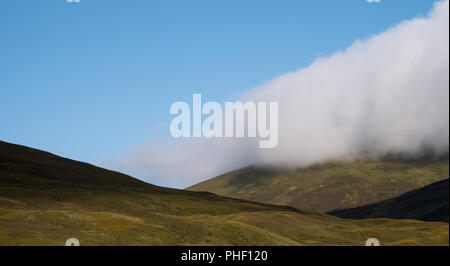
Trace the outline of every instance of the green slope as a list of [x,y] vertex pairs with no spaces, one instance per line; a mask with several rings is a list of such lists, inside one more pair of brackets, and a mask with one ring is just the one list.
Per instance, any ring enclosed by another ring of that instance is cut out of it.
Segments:
[[447,179],[449,171],[449,159],[422,160],[396,160],[341,162],[332,162],[303,169],[287,170],[249,167],[228,173],[187,188],[192,191],[206,191],[221,195],[259,202],[291,206],[301,209],[307,209],[325,212],[338,209],[351,208],[370,204],[398,196],[403,193],[416,189],[440,180]]
[[330,212],[329,214],[344,218],[362,219],[367,218],[377,218],[381,217],[385,218],[406,219],[414,219],[426,221],[436,221],[449,222],[449,179],[440,181],[419,189],[409,192],[392,199],[369,205],[356,208],[338,210]]
[[298,210],[290,207],[274,206],[221,197],[208,193],[202,193],[162,188],[145,183],[123,174],[106,170],[87,164],[66,159],[44,152],[0,141],[0,245],[63,245],[66,239],[73,237],[78,238],[82,245],[363,245],[367,238],[375,237],[381,240],[382,245],[449,245],[448,225],[444,223],[431,223],[409,220],[401,221],[386,219],[360,220],[347,220],[315,212]]

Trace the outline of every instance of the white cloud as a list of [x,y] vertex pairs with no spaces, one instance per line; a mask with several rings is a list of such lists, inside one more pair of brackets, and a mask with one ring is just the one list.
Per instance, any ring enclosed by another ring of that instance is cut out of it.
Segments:
[[268,150],[258,149],[258,145],[251,140],[201,139],[186,139],[174,142],[149,141],[107,164],[111,168],[135,174],[150,182],[181,187],[195,183],[233,169],[257,163],[297,167],[333,159],[354,158],[364,154],[377,155],[392,153],[420,154],[426,148],[439,153],[448,153],[449,141],[449,1],[436,2],[434,8],[428,16],[407,21],[367,40],[355,42],[350,48],[326,58],[319,58],[308,67],[279,77],[264,85],[246,92],[241,100],[266,101],[279,101],[279,144],[277,148]]

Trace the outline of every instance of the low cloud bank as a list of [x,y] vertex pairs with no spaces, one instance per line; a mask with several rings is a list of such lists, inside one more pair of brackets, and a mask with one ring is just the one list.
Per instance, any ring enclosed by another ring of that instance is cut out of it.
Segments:
[[317,59],[308,67],[279,77],[264,85],[248,91],[242,96],[241,101],[279,101],[279,145],[273,149],[259,149],[254,139],[186,139],[161,141],[151,140],[133,149],[128,154],[105,163],[107,167],[133,174],[147,181],[168,186],[184,187],[228,171],[251,164],[267,164],[277,166],[301,167],[333,159],[352,159],[364,156],[382,156],[393,153],[417,156],[426,152],[438,155],[449,153],[449,1],[437,2],[428,16],[407,21],[369,39],[355,42],[350,48],[329,57]]

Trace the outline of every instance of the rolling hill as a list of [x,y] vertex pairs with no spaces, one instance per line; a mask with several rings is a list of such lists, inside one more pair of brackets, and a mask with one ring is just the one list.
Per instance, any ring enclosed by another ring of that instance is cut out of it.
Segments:
[[353,208],[378,202],[395,197],[412,190],[417,189],[437,181],[449,178],[449,162],[448,157],[439,159],[404,160],[386,159],[377,161],[373,160],[363,160],[352,162],[331,162],[300,169],[278,169],[250,167],[234,171],[208,180],[187,188],[191,191],[208,191],[219,195],[271,204],[286,205],[301,209],[306,209],[326,212],[338,209]]
[[369,205],[356,208],[332,211],[328,213],[343,218],[361,219],[370,218],[376,218],[413,219],[428,221],[436,221],[449,222],[449,180],[447,179],[401,195],[395,198]]
[[374,237],[380,239],[382,245],[449,245],[449,229],[446,223],[432,223],[409,220],[376,219],[360,220],[348,220],[312,211],[304,211],[289,207],[270,205],[223,197],[204,192],[195,192],[165,188],[148,184],[126,175],[67,159],[45,152],[0,141],[0,245],[64,245],[66,239],[74,237],[80,240],[81,245],[359,245],[363,245],[367,238]]

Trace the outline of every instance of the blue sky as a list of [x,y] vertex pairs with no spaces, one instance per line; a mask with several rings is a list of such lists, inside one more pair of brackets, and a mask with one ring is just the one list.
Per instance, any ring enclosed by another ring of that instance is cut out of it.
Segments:
[[0,8],[0,139],[45,150],[78,160],[93,162],[101,161],[125,152],[142,141],[157,137],[169,137],[169,108],[172,103],[180,100],[190,102],[193,93],[202,93],[205,100],[223,101],[238,98],[241,93],[277,76],[306,66],[319,56],[325,56],[346,48],[358,39],[364,39],[383,31],[403,20],[426,14],[435,1],[383,0],[379,3],[368,3],[364,0],[282,1],[247,0],[243,1],[167,1],[83,0],[79,3],[68,3],[64,0],[1,0]]

